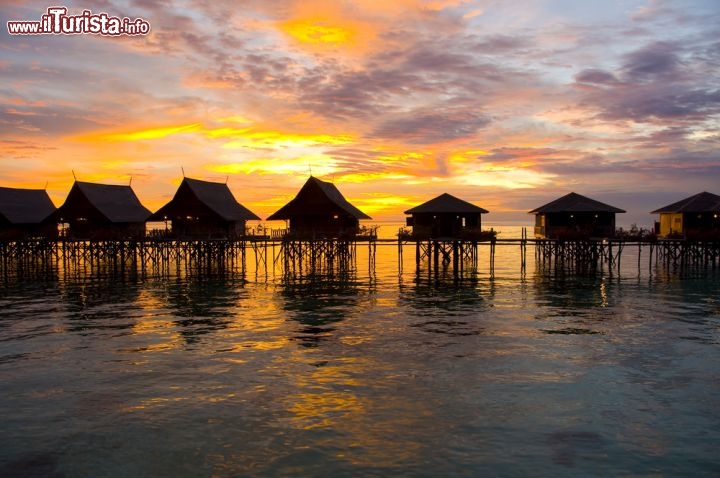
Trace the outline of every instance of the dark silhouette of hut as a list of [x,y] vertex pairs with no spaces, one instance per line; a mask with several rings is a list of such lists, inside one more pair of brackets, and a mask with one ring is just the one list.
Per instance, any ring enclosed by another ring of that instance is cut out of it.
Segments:
[[565,239],[582,239],[615,237],[615,213],[626,213],[620,209],[572,192],[566,195],[529,212],[536,215],[535,228],[535,237],[540,238]]
[[0,187],[0,239],[7,240],[15,240],[29,238],[57,238],[57,224],[50,218],[56,209],[45,190],[41,189],[28,189]]
[[406,218],[406,224],[412,227],[412,235],[417,238],[439,237],[456,238],[471,236],[477,236],[481,234],[481,215],[489,212],[484,209],[446,193],[406,211],[411,217]]
[[702,192],[653,211],[651,214],[659,214],[659,225],[656,226],[658,237],[665,238],[681,237],[688,239],[720,239],[720,196],[707,192]]
[[298,237],[354,237],[359,231],[359,219],[372,219],[346,200],[334,184],[310,176],[295,198],[266,219],[269,220],[289,220],[289,231],[291,235]]
[[260,218],[238,202],[226,184],[187,178],[183,179],[172,200],[165,205],[151,216],[150,221],[171,221],[172,235],[176,237],[204,237],[208,238],[227,237],[237,237],[245,234],[247,220],[260,220]]
[[75,181],[63,205],[58,208],[54,215],[57,221],[68,225],[67,236],[74,239],[96,239],[100,240],[138,238],[145,236],[146,221],[152,213],[142,205],[130,186],[101,184]]

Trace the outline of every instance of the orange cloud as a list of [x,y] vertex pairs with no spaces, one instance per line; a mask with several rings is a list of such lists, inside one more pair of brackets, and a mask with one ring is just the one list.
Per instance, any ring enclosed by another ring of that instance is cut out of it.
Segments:
[[156,127],[126,132],[110,133],[94,133],[80,137],[79,140],[92,142],[95,141],[102,141],[115,142],[113,141],[125,142],[164,138],[171,135],[195,131],[200,130],[200,123],[187,124],[189,125],[172,126]]
[[310,1],[312,2],[299,2],[292,14],[288,19],[278,22],[275,26],[303,49],[318,53],[324,53],[337,52],[340,47],[343,53],[364,53],[371,49],[376,43],[378,32],[378,26],[377,22],[361,19],[360,12],[344,10],[335,2]]

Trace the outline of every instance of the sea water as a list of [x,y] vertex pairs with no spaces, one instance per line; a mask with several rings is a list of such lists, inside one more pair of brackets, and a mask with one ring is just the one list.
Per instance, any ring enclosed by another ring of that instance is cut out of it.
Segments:
[[[430,476],[720,476],[720,270],[679,267],[651,261],[648,250],[625,249],[620,264],[582,275],[543,266],[528,246],[527,265],[523,270],[519,245],[497,245],[494,268],[490,268],[489,247],[480,245],[477,274],[470,280],[417,272],[413,248],[408,247],[399,262],[397,244],[379,244],[374,259],[361,243],[347,272],[320,277],[287,274],[269,257],[265,268],[249,252],[245,271],[118,274],[99,270],[3,278],[0,289],[0,477]],[[517,235],[517,228],[500,228],[500,238]]]

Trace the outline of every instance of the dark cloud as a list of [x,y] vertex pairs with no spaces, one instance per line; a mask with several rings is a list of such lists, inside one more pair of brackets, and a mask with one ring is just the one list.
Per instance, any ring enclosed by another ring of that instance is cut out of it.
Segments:
[[669,80],[678,75],[680,71],[681,63],[679,56],[675,51],[678,46],[664,42],[656,42],[638,50],[625,55],[623,64],[621,70],[623,78],[630,82],[655,80],[660,79]]
[[497,54],[516,54],[533,46],[532,38],[522,35],[517,35],[498,34],[479,37],[472,44],[472,53]]
[[321,116],[333,119],[359,119],[375,117],[379,114],[390,112],[400,103],[398,99],[422,90],[423,80],[411,72],[393,68],[361,71],[340,71],[327,68],[320,70],[316,70],[306,77],[298,80],[299,105]]
[[713,115],[720,113],[720,90],[688,89],[682,85],[656,83],[651,85],[630,87],[611,91],[608,95],[599,95],[593,99],[603,107],[600,117],[607,120],[631,120],[638,122],[666,121],[670,120],[685,121],[701,121]]
[[576,87],[584,93],[581,105],[597,110],[596,118],[608,121],[626,121],[660,123],[669,121],[673,124],[700,122],[720,113],[720,83],[708,76],[708,72],[713,70],[711,63],[718,61],[706,55],[699,57],[688,55],[681,57],[682,49],[675,44],[655,42],[625,55],[621,66],[616,73],[598,69],[584,69],[575,76]]
[[595,69],[588,69],[582,71],[575,76],[576,83],[582,83],[596,85],[614,85],[618,83],[618,79],[611,73],[603,70]]
[[576,153],[564,151],[553,148],[534,148],[512,147],[496,148],[491,150],[489,155],[483,156],[483,159],[493,163],[512,162],[519,160],[525,160],[529,158],[536,159],[540,158],[556,160],[559,158],[566,157]]
[[89,116],[85,110],[66,107],[28,107],[16,108],[4,106],[0,120],[0,132],[4,134],[38,135],[47,136],[66,135],[103,128],[105,125]]
[[491,120],[487,117],[471,111],[457,110],[445,110],[440,106],[432,109],[413,110],[380,123],[372,133],[371,137],[403,141],[413,144],[428,144],[441,143],[475,135],[478,130],[488,125]]

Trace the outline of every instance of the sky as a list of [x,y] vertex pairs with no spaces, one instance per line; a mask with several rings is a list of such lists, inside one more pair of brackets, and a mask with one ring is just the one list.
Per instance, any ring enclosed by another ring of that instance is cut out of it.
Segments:
[[170,200],[183,176],[227,183],[237,200],[265,219],[292,198],[310,175],[334,182],[346,198],[377,221],[404,221],[403,211],[446,192],[489,210],[483,223],[534,222],[528,211],[572,191],[626,210],[617,224],[650,226],[655,218],[648,212],[704,190],[720,195],[720,1],[521,0],[355,0],[138,1],[90,0],[63,3],[71,15],[87,11],[149,22],[148,35],[9,35],[7,21],[38,20],[56,3],[4,0],[0,7],[0,186],[46,188],[56,206],[62,204],[74,180],[131,185],[145,206],[154,211]]

